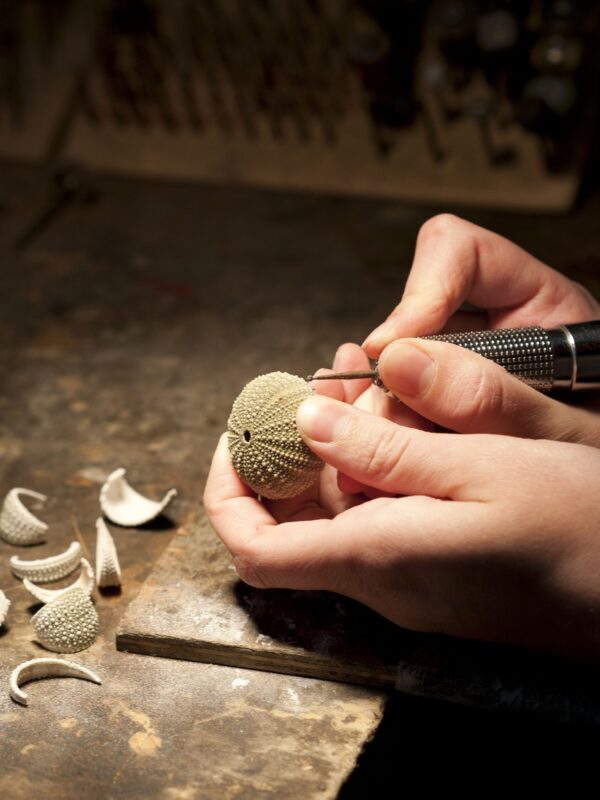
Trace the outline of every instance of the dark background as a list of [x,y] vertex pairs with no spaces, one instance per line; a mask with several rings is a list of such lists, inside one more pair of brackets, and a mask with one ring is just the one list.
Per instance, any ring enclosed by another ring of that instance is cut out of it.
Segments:
[[[55,496],[55,522],[68,542],[70,522],[61,522],[59,502],[77,514],[82,464],[108,470],[116,461],[131,464],[146,487],[180,486],[176,521],[196,508],[214,445],[239,388],[260,371],[281,369],[304,374],[329,363],[341,341],[361,341],[400,298],[419,227],[432,214],[450,210],[510,238],[600,295],[600,251],[597,141],[599,28],[596,2],[478,2],[236,2],[3,2],[0,6],[0,431],[5,447],[4,476],[8,485],[31,485]],[[477,766],[486,768],[486,784],[513,780],[523,768],[530,785],[547,786],[562,774],[582,776],[596,729],[482,712],[399,696],[391,698],[383,724],[341,796],[398,795],[408,780],[422,787],[473,784]],[[124,546],[123,561],[134,575],[129,588],[105,607],[103,641],[112,649],[115,623],[173,534],[169,528]]]

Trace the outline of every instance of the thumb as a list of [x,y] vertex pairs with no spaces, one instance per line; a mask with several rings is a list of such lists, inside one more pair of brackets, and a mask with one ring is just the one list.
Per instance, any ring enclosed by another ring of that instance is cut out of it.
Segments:
[[439,425],[461,433],[489,433],[531,438],[540,438],[588,443],[600,445],[600,426],[594,415],[584,410],[566,405],[541,393],[525,384],[496,363],[457,345],[420,339],[403,339],[390,344],[383,352],[379,361],[380,376],[386,387],[404,403],[420,414]]
[[[344,403],[320,396],[313,396],[301,404],[297,413],[297,426],[309,447],[321,458],[346,476],[365,485],[384,492],[405,495],[426,495],[431,497],[459,500],[482,500],[490,480],[491,460],[486,458],[487,450],[484,443],[491,437],[470,437],[468,445],[466,438],[457,434],[432,433],[402,426]],[[514,441],[506,437],[501,437],[497,448]]]

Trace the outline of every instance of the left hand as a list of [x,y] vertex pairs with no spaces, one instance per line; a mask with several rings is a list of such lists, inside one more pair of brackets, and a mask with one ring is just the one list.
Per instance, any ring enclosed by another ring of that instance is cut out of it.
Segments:
[[[303,403],[297,421],[308,445],[327,463],[319,485],[299,499],[260,503],[232,469],[224,436],[215,454],[204,496],[206,510],[215,529],[231,552],[240,577],[252,586],[334,590],[359,600],[400,625],[414,629],[524,645],[600,659],[600,508],[597,491],[600,480],[600,451],[582,445],[490,435],[462,435],[425,432],[404,427],[335,400],[319,397]],[[336,486],[335,471],[386,495],[375,499],[343,495]]]

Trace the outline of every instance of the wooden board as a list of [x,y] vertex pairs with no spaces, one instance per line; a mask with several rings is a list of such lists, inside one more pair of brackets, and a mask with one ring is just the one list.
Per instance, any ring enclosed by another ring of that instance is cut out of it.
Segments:
[[593,673],[547,656],[518,649],[464,641],[455,638],[414,633],[398,628],[359,604],[331,593],[252,589],[238,580],[225,548],[220,544],[202,513],[196,521],[180,531],[160,560],[126,613],[117,632],[117,648],[133,652],[394,688],[407,693],[466,703],[480,708],[523,710],[556,719],[600,719],[600,695],[594,686]]

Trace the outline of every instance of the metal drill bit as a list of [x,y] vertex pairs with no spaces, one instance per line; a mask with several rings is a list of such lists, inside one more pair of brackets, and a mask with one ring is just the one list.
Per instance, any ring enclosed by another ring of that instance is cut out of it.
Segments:
[[345,380],[358,379],[364,379],[379,380],[379,374],[377,369],[373,369],[369,370],[342,372],[318,376],[318,375],[308,375],[305,381],[310,382],[314,380],[328,380],[341,379]]

